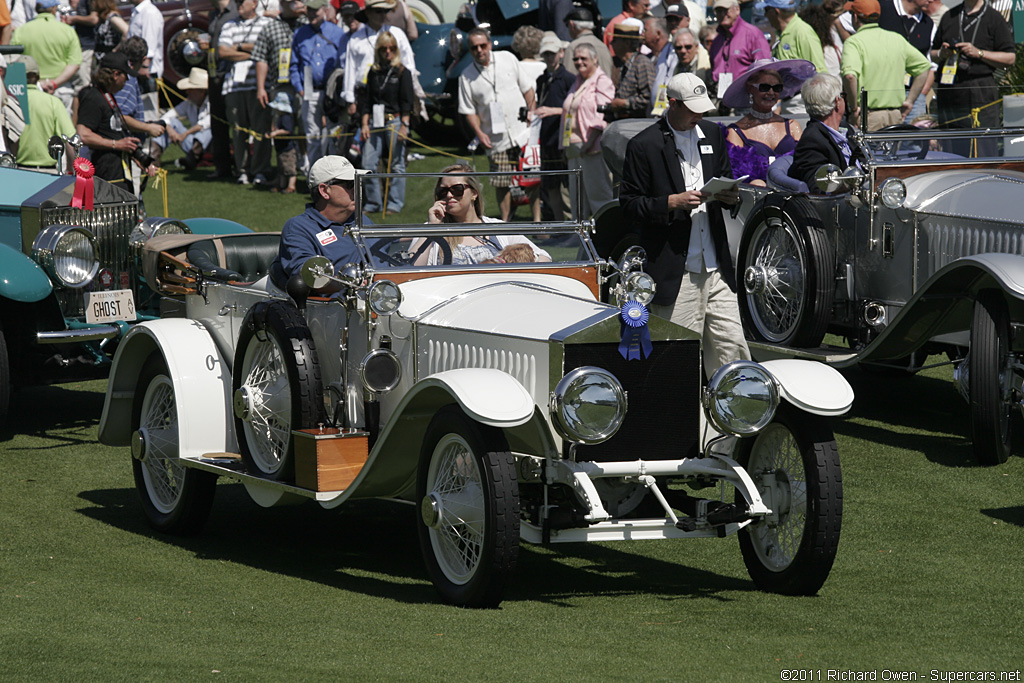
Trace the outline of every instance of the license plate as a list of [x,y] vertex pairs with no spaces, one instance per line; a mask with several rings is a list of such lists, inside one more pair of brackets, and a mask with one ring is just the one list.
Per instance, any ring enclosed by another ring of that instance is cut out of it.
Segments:
[[86,321],[91,324],[104,323],[119,321],[136,321],[136,315],[134,298],[132,290],[111,290],[113,291],[86,292]]

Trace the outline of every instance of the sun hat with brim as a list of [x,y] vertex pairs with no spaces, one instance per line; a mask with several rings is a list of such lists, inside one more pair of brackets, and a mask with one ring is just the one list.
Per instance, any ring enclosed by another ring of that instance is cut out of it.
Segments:
[[779,98],[786,98],[795,95],[799,90],[804,81],[816,74],[816,68],[810,61],[797,59],[785,60],[762,59],[754,62],[745,72],[735,79],[722,98],[722,104],[733,109],[750,107],[749,93],[746,88],[749,78],[762,71],[769,70],[777,71],[782,77],[784,88]]
[[[612,35],[612,39],[640,40],[642,35],[642,24],[639,26],[631,23],[627,23],[628,19],[614,26]],[[635,19],[632,21],[640,21]]]
[[329,4],[328,0],[306,0],[304,3],[307,9],[318,10],[323,7],[327,6]]
[[393,10],[397,5],[397,0],[367,0],[363,9],[356,14],[356,18],[364,22],[366,21],[367,12],[374,9]]
[[293,113],[292,105],[287,93],[282,91],[283,92],[278,92],[274,99],[270,101],[268,106],[273,109],[282,113]]
[[179,91],[190,90],[197,90],[208,89],[209,86],[208,73],[207,69],[197,67],[193,67],[190,71],[188,78],[179,80],[176,87]]

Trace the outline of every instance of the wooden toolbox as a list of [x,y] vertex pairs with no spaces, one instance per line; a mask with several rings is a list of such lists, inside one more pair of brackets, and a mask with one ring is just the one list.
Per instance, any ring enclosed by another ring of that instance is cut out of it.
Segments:
[[293,430],[295,462],[295,483],[298,487],[319,491],[339,491],[348,488],[365,464],[368,456],[368,432],[352,429],[325,428]]

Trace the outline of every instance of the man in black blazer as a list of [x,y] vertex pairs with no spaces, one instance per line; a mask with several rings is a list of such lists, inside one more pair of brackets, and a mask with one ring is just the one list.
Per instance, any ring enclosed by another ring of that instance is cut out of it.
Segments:
[[728,361],[750,358],[739,317],[735,277],[721,204],[736,205],[741,198],[735,188],[710,196],[699,189],[714,177],[733,177],[722,131],[717,124],[702,121],[703,115],[715,109],[703,81],[692,73],[674,75],[667,85],[669,106],[665,116],[630,140],[625,155],[619,200],[625,215],[636,227],[648,258],[647,270],[658,284],[650,311],[703,335],[705,367],[708,376]]
[[811,119],[806,126],[794,151],[794,157],[788,173],[790,177],[805,182],[812,193],[817,191],[815,174],[822,165],[832,164],[844,171],[860,154],[859,149],[846,138],[848,125],[845,119],[846,105],[842,93],[842,82],[836,77],[827,73],[819,73],[807,80],[801,89],[807,112]]

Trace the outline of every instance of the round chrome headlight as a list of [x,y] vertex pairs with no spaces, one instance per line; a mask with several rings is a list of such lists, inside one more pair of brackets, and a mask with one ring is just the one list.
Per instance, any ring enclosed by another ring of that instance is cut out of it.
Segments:
[[96,240],[93,234],[85,228],[74,226],[50,225],[38,235],[33,244],[33,259],[40,264],[50,277],[63,287],[70,288],[82,288],[92,281],[99,269],[99,261],[96,254]]
[[380,280],[372,284],[367,293],[367,302],[371,310],[378,315],[383,316],[387,316],[396,312],[404,299],[401,291],[395,283],[389,280]]
[[17,166],[16,157],[9,152],[2,152],[0,155],[0,167],[9,168],[16,168]]
[[652,277],[646,273],[641,271],[633,271],[626,276],[625,283],[626,300],[633,300],[646,306],[652,301],[654,296],[656,285]]
[[567,440],[575,443],[589,445],[600,443],[612,437],[621,426],[627,410],[626,394],[617,378],[606,370],[591,366],[584,366],[573,370],[562,378],[551,395],[550,407],[556,431]]
[[360,363],[359,370],[364,387],[369,391],[375,393],[382,393],[390,391],[396,387],[401,379],[402,371],[401,363],[395,353],[388,349],[378,348],[370,352]]
[[715,372],[704,392],[703,403],[707,418],[718,431],[738,436],[750,435],[760,430],[772,420],[779,402],[779,391],[774,377],[762,366],[751,361],[736,361],[725,365]]
[[907,189],[904,182],[898,178],[887,178],[881,185],[879,189],[879,194],[881,201],[886,208],[895,209],[901,207],[905,203]]

